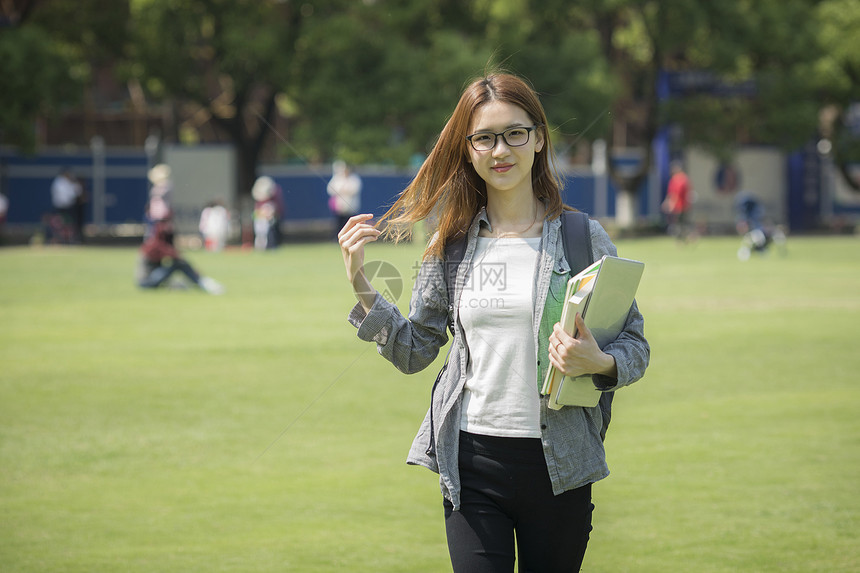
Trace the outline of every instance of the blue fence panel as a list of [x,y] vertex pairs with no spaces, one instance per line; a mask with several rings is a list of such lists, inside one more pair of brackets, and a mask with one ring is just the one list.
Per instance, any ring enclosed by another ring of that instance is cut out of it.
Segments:
[[362,202],[361,211],[371,213],[378,217],[385,213],[394,202],[402,191],[409,185],[413,178],[412,174],[383,174],[363,177]]
[[[287,211],[284,221],[297,221],[330,218],[331,214],[328,205],[328,195],[326,189],[329,178],[318,174],[303,174],[271,175],[283,190]],[[389,174],[362,174],[361,211],[372,213],[377,216],[382,215],[413,178],[411,174]]]
[[[48,152],[34,156],[22,155],[12,151],[2,151],[0,155],[2,166],[2,189],[9,199],[8,223],[26,225],[40,224],[43,216],[53,210],[50,190],[53,179],[64,168],[69,168],[80,180],[89,199],[84,212],[84,223],[93,222],[93,155],[88,151],[77,151],[72,153]],[[105,156],[105,223],[114,224],[142,221],[149,185],[146,178],[147,158],[143,152],[131,152],[115,151]]]
[[37,224],[41,222],[43,215],[53,210],[50,191],[52,180],[64,167],[70,167],[74,173],[81,173],[90,167],[92,163],[89,153],[55,153],[35,155],[23,155],[11,150],[5,150],[0,153],[1,172],[3,179],[1,187],[9,202],[7,220],[8,224]]
[[285,221],[297,221],[311,219],[325,218],[330,216],[327,204],[327,195],[325,189],[327,181],[316,174],[291,174],[286,176],[282,175],[272,177],[281,188],[286,205]]
[[[149,183],[145,177],[109,177],[106,182],[106,196],[105,219],[107,224],[132,223],[138,223],[142,222],[148,196]],[[88,213],[88,221],[92,215]]]
[[[48,152],[35,156],[23,156],[7,151],[0,152],[2,190],[10,199],[9,224],[39,224],[44,214],[51,211],[50,188],[52,180],[63,166],[69,166],[82,179],[91,201],[86,210],[86,222],[93,222],[93,157],[89,150],[71,153]],[[146,176],[147,158],[142,150],[108,150],[105,157],[104,220],[107,224],[142,223],[149,186]],[[319,221],[331,218],[326,190],[330,174],[271,165],[269,173],[283,189],[287,208],[285,222]],[[565,203],[588,213],[614,216],[616,189],[612,181],[608,181],[605,196],[599,197],[596,191],[597,180],[589,169],[568,173],[561,195]],[[380,217],[415,177],[412,171],[374,171],[367,169],[358,171],[363,178],[362,210]],[[638,191],[637,206],[640,215],[648,213],[649,193],[660,193],[660,189],[649,189],[650,179],[646,179]],[[623,164],[638,161],[633,156],[615,159]],[[264,166],[260,173],[268,171]]]
[[18,177],[9,175],[5,180],[3,187],[9,201],[9,207],[7,215],[7,222],[11,224],[31,224],[40,222],[44,214],[48,213],[53,209],[50,194],[50,188],[53,176],[36,178],[32,177]]

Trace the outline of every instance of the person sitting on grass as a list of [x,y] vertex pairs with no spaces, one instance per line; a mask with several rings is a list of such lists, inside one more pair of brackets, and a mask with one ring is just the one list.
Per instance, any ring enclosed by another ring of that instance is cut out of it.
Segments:
[[166,284],[172,274],[177,271],[181,272],[193,283],[209,294],[219,295],[225,292],[224,287],[213,279],[201,276],[181,254],[174,245],[174,230],[171,222],[168,220],[156,222],[153,232],[144,242],[141,246],[137,277],[138,287],[150,289]]

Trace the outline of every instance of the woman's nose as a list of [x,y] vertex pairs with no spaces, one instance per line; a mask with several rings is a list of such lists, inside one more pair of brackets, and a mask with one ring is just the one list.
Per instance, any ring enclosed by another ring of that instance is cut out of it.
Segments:
[[492,155],[495,157],[499,157],[507,155],[510,151],[510,148],[505,140],[503,136],[497,136],[495,144],[492,151]]

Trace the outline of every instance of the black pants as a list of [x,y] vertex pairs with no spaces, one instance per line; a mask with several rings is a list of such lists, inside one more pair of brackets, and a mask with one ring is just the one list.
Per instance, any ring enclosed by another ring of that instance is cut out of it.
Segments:
[[455,512],[449,500],[444,500],[446,531],[454,573],[511,573],[518,558],[518,572],[579,572],[591,530],[592,505],[590,484],[554,497],[539,439],[503,438],[478,435],[460,432],[459,466],[462,489],[460,510]]
[[140,279],[138,285],[143,288],[157,288],[167,281],[170,276],[177,271],[183,274],[194,283],[199,285],[201,279],[199,275],[191,266],[187,261],[180,259],[174,259],[170,265],[161,265],[149,266],[146,270],[145,276]]

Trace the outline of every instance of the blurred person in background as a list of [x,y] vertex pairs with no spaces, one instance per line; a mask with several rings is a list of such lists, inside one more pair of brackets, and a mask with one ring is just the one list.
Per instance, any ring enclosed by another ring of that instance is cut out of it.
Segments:
[[362,181],[359,175],[351,170],[348,164],[341,160],[333,162],[333,175],[327,186],[327,192],[329,196],[329,208],[336,215],[335,233],[342,228],[351,217],[359,212],[361,201]]
[[221,200],[215,200],[211,202],[202,210],[199,223],[199,229],[204,241],[204,248],[209,251],[217,252],[223,250],[227,242],[231,228],[230,215],[229,211]]
[[285,210],[282,191],[275,181],[270,176],[261,176],[255,182],[252,189],[252,196],[255,202],[253,214],[254,246],[256,250],[270,250],[278,247],[280,240],[280,223]]
[[137,272],[137,283],[140,288],[153,289],[167,284],[172,275],[177,272],[183,275],[192,283],[208,293],[216,295],[222,294],[226,291],[223,286],[212,278],[201,276],[181,254],[174,244],[174,230],[171,220],[163,220],[155,223],[151,235],[146,239],[141,247]]
[[52,242],[57,242],[66,244],[79,242],[77,216],[77,206],[83,194],[83,190],[80,183],[75,177],[70,168],[64,167],[61,171],[53,180],[51,186],[51,198],[54,211],[49,220],[48,233]]
[[766,253],[771,244],[775,244],[779,250],[780,254],[786,254],[786,238],[785,233],[781,227],[766,220],[764,207],[759,199],[753,194],[745,190],[740,190],[735,198],[734,205],[736,216],[736,228],[742,239],[742,243],[737,252],[738,259],[743,261],[748,260],[753,253],[760,254]]
[[689,178],[685,172],[680,161],[676,160],[671,163],[671,176],[667,186],[667,194],[661,206],[667,218],[669,233],[674,236],[680,241],[685,242],[694,238],[691,227],[692,188]]
[[152,233],[156,224],[161,221],[169,220],[172,215],[171,201],[172,197],[173,185],[171,177],[172,173],[171,168],[165,164],[158,164],[150,169],[147,175],[151,185],[145,212],[145,227],[144,239],[148,238]]
[[84,226],[86,207],[89,202],[89,194],[83,180],[78,177],[74,177],[79,186],[80,192],[77,196],[75,204],[73,208],[74,213],[73,217],[74,233],[78,240],[82,243],[84,242]]

